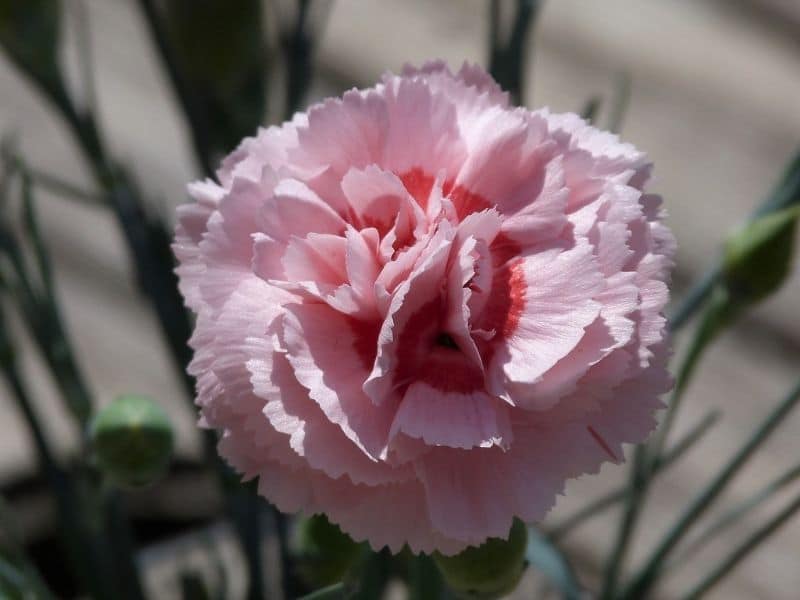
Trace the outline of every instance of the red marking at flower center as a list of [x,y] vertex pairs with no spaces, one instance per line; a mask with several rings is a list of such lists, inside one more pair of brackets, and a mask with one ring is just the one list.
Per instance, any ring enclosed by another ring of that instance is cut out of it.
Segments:
[[480,322],[480,328],[489,331],[495,331],[496,335],[505,338],[512,334],[518,324],[525,305],[525,292],[527,286],[520,259],[514,259],[520,248],[500,235],[491,246],[494,272],[491,291]]
[[426,209],[430,193],[435,179],[419,168],[414,168],[406,172],[398,175],[406,189],[409,193],[424,210]]
[[395,383],[403,389],[412,383],[419,381],[443,392],[468,393],[483,387],[483,378],[481,373],[463,354],[449,335],[441,330],[443,303],[439,297],[422,306],[410,316],[397,341],[398,368],[394,376]]
[[[444,182],[441,193],[453,203],[459,220],[463,220],[468,215],[491,207],[492,205],[487,199],[480,195],[472,192],[463,186],[456,184],[451,178]],[[399,175],[399,176],[410,195],[416,200],[423,210],[427,209],[428,200],[432,189],[435,178],[417,167]]]
[[380,322],[375,322],[365,321],[353,318],[348,318],[348,324],[354,336],[353,348],[364,366],[369,372],[372,368],[377,354],[377,342],[379,333],[381,326]]

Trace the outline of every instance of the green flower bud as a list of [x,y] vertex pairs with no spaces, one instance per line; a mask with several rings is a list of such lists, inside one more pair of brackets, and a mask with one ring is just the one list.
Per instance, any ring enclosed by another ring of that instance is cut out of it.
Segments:
[[99,469],[114,483],[122,487],[137,487],[150,484],[165,471],[171,457],[173,446],[173,435],[171,425],[163,409],[151,399],[136,395],[125,395],[116,399],[97,414],[90,425],[89,435]]
[[800,212],[800,206],[794,206],[786,209],[768,214],[754,221],[729,239],[726,244],[723,267],[723,280],[733,302],[753,303],[762,300],[774,292],[782,285],[790,271],[796,225]]
[[298,558],[297,569],[303,580],[312,587],[322,587],[341,581],[360,555],[362,545],[355,542],[336,525],[332,523],[323,515],[314,515],[298,522],[293,541],[293,548]]
[[455,556],[444,556],[436,552],[433,557],[448,585],[462,598],[489,599],[498,598],[508,594],[516,588],[526,567],[525,554],[527,543],[527,528],[521,520],[515,518],[508,539],[492,538],[480,546],[468,548]]

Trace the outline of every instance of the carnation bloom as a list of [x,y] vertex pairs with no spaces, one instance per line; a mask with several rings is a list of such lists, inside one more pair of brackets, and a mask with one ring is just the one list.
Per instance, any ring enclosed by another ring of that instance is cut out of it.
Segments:
[[368,540],[373,547],[451,554],[492,537],[506,537],[515,516],[529,523],[543,518],[568,480],[623,457],[622,444],[643,441],[653,427],[659,395],[670,388],[663,310],[675,241],[661,221],[660,198],[642,191],[652,168],[642,153],[575,116],[510,107],[507,96],[480,67],[466,65],[455,75],[440,62],[385,75],[377,86],[321,102],[282,126],[259,130],[224,161],[217,179],[191,184],[192,203],[179,207],[175,246],[181,290],[197,318],[190,371],[196,378],[202,425],[221,431],[220,454],[246,478],[259,478],[259,492],[284,512],[324,513],[357,540]]

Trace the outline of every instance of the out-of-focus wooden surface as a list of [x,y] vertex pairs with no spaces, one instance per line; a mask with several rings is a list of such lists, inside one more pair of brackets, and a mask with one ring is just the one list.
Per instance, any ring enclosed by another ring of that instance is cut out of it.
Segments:
[[[680,247],[678,276],[681,282],[701,272],[715,257],[721,237],[759,203],[800,141],[800,33],[796,3],[776,0],[753,2],[666,2],[558,0],[545,4],[531,55],[527,102],[531,106],[548,105],[555,111],[579,110],[591,94],[611,94],[616,77],[623,71],[632,75],[632,95],[623,136],[650,154],[657,167],[652,188],[663,194]],[[162,400],[179,425],[180,452],[197,453],[198,443],[192,419],[149,311],[134,292],[123,246],[111,215],[45,195],[40,205],[43,224],[56,259],[58,287],[71,331],[99,402],[106,402],[122,391],[148,393]],[[672,521],[678,507],[689,500],[800,373],[800,277],[795,276],[791,284],[720,342],[706,360],[690,390],[675,432],[679,434],[714,406],[724,410],[724,419],[694,452],[655,486],[631,555],[635,563]],[[88,0],[99,102],[107,137],[118,155],[127,159],[166,215],[184,198],[183,183],[195,176],[183,125],[132,1]],[[316,96],[339,91],[342,86],[371,84],[382,71],[442,56],[456,66],[465,60],[485,61],[486,3],[482,0],[336,1],[319,50]],[[38,167],[90,187],[85,168],[60,122],[4,60],[0,59],[0,132],[15,132],[25,156]],[[800,588],[800,520],[786,527],[709,597],[724,599],[793,599]],[[792,416],[729,489],[720,506],[741,499],[800,458],[800,416]],[[7,477],[31,470],[34,463],[21,422],[5,390],[0,389],[0,475]],[[590,582],[611,539],[617,513],[610,512],[573,534],[565,542]],[[737,525],[731,536],[714,545],[667,581],[662,597],[677,597],[732,544],[787,498],[785,494],[765,510]],[[65,449],[76,439],[43,371],[29,352],[25,364],[47,425]],[[625,468],[607,465],[599,475],[572,482],[547,522],[553,522],[621,480]],[[67,33],[68,65],[77,83],[72,35]],[[537,588],[531,580],[523,593]]]

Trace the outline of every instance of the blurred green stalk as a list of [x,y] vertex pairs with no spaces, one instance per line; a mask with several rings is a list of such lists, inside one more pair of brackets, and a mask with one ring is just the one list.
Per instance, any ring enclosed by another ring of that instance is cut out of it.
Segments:
[[540,0],[515,0],[516,8],[510,26],[510,30],[504,37],[501,33],[503,17],[502,4],[510,0],[491,0],[489,7],[489,71],[501,88],[509,92],[514,105],[524,105],[524,79],[528,59],[527,50],[529,35],[541,8]]
[[797,404],[800,399],[800,380],[788,394],[767,416],[748,439],[709,483],[688,505],[649,557],[642,568],[620,595],[621,600],[633,600],[645,597],[652,587],[666,565],[666,560],[683,536],[725,488],[742,467]]

